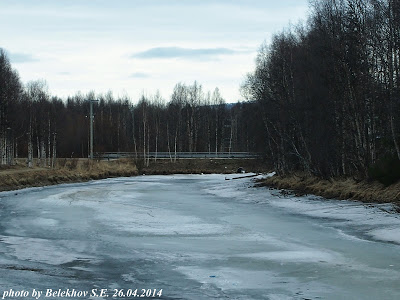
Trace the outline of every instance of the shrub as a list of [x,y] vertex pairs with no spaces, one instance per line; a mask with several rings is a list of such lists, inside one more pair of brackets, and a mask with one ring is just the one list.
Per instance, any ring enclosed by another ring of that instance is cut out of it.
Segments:
[[68,168],[71,170],[75,170],[77,167],[78,163],[78,159],[76,158],[71,158],[69,162]]
[[380,182],[386,186],[393,184],[400,180],[400,161],[397,156],[391,155],[387,155],[382,158],[369,168],[369,175],[370,179],[376,180]]
[[85,160],[84,162],[83,160],[82,167],[85,171],[86,169],[86,171],[91,169],[92,164],[90,160]]
[[142,159],[133,159],[133,162],[137,169],[139,174],[141,174],[145,166],[144,160]]
[[65,158],[63,159],[57,159],[58,165],[61,167],[65,167],[67,162],[67,159]]

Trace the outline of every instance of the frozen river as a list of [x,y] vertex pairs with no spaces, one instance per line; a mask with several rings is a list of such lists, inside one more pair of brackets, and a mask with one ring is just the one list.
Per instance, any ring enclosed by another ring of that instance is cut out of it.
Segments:
[[[162,299],[400,299],[400,216],[391,212],[391,206],[372,206],[346,201],[329,201],[314,197],[282,197],[275,191],[264,188],[250,188],[252,179],[226,180],[224,175],[176,175],[172,176],[148,176],[121,178],[0,193],[0,299],[5,298],[7,292],[25,291],[30,294],[26,298],[16,297],[12,299],[32,299],[33,292],[43,291],[42,299],[87,299],[130,299],[129,295],[138,288],[138,297],[144,290],[159,293],[162,288]],[[73,289],[82,294],[51,294],[45,295],[48,290],[66,292]],[[100,289],[108,289],[102,297],[94,297],[93,290],[100,296]],[[122,293],[114,297],[115,289]]]

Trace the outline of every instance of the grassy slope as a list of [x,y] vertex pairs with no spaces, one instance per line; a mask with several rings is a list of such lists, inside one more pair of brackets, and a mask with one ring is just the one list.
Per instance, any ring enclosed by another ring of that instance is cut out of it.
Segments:
[[220,159],[211,160],[207,159],[184,159],[173,162],[166,160],[151,160],[149,167],[145,167],[142,160],[134,161],[130,159],[126,159],[107,161],[89,161],[86,159],[61,159],[57,160],[57,165],[55,169],[37,167],[31,168],[24,167],[24,161],[20,160],[17,166],[0,169],[0,191],[10,190],[14,190],[27,187],[51,185],[62,183],[88,181],[86,180],[114,177],[132,176],[140,174],[188,174],[211,173],[235,173],[238,167],[244,167],[246,171],[261,172],[265,164],[257,160],[249,159],[238,160]]
[[127,160],[109,161],[111,162],[103,161],[98,162],[94,161],[89,161],[86,159],[59,159],[55,169],[35,167],[31,168],[23,167],[19,165],[9,168],[0,170],[0,191],[9,190],[13,190],[27,187],[51,185],[62,183],[87,181],[93,179],[99,179],[111,177],[128,176],[137,175],[137,169],[135,165],[132,161]]
[[293,191],[298,194],[313,194],[325,197],[325,198],[348,199],[357,200],[365,202],[386,203],[393,203],[400,207],[400,182],[387,187],[377,182],[358,181],[348,178],[340,178],[325,180],[319,178],[307,176],[303,174],[294,174],[287,176],[274,176],[260,181],[261,185],[273,187],[273,188],[294,190]]

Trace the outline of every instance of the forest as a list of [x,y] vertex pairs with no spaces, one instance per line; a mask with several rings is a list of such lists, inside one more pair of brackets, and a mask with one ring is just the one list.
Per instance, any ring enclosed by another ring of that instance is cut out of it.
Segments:
[[94,152],[125,151],[143,154],[161,151],[173,154],[180,151],[213,153],[235,151],[260,152],[279,174],[284,174],[299,171],[325,178],[339,176],[383,177],[386,170],[397,173],[398,177],[390,175],[388,181],[397,180],[400,174],[400,0],[323,0],[310,2],[310,10],[307,22],[286,28],[260,47],[256,60],[255,70],[248,75],[240,88],[246,101],[227,105],[217,88],[212,92],[204,91],[200,83],[177,83],[170,98],[165,100],[158,92],[154,95],[142,95],[140,99],[113,96],[112,91],[102,96],[93,92],[84,95],[79,92],[65,100],[49,94],[46,83],[40,80],[22,84],[17,71],[13,69],[5,51],[0,50],[0,150],[1,164],[13,164],[16,157],[26,157],[29,166],[35,157],[42,166],[53,166],[55,157],[89,157],[89,100],[100,100],[94,104]]
[[256,134],[262,126],[261,118],[249,117],[258,115],[257,104],[250,103],[227,104],[221,96],[218,87],[212,92],[205,92],[200,84],[196,82],[190,85],[179,83],[175,86],[171,98],[167,101],[158,93],[149,96],[145,95],[135,101],[129,97],[115,98],[111,91],[104,95],[98,95],[93,92],[84,95],[79,92],[65,101],[49,94],[46,82],[41,80],[33,81],[23,85],[20,80],[17,71],[13,69],[5,51],[0,50],[0,137],[1,145],[0,149],[1,165],[13,165],[16,157],[27,157],[27,164],[31,167],[34,160],[41,166],[54,166],[56,157],[89,157],[89,130],[90,126],[89,107],[91,100],[97,100],[94,104],[94,155],[106,152],[131,152],[136,157],[146,158],[148,152],[171,152],[171,159],[176,158],[176,152],[207,152],[212,153],[242,151],[262,151],[263,137]]
[[256,70],[248,76],[242,87],[243,94],[250,100],[258,103],[262,117],[266,140],[265,153],[279,173],[284,174],[299,170],[322,177],[349,176],[371,177],[389,182],[400,179],[400,148],[399,144],[400,122],[400,0],[325,0],[310,2],[311,9],[308,22],[285,30],[274,36],[270,44],[265,44],[260,48],[256,61]]

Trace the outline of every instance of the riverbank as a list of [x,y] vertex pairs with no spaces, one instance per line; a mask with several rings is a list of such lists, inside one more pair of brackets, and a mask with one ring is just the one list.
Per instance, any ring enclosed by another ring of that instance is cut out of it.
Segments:
[[[141,175],[196,174],[230,174],[235,173],[240,166],[248,172],[265,173],[269,171],[264,161],[253,159],[183,159],[172,162],[168,160],[151,160],[149,166],[145,166],[142,160],[135,161],[131,159],[125,159],[106,161],[89,161],[85,159],[66,159],[60,158],[57,162],[55,169],[37,167],[29,168],[23,166],[23,160],[16,166],[0,169],[0,191],[15,190],[28,187],[44,186],[65,183],[81,182],[112,177],[123,177]],[[371,203],[393,203],[400,207],[400,182],[387,187],[377,182],[357,181],[350,178],[341,178],[326,180],[297,173],[289,176],[275,176],[263,179],[258,182],[259,185],[284,190],[283,193],[290,191],[298,195],[311,194],[333,199],[348,199]]]
[[270,171],[266,168],[266,163],[261,160],[255,159],[180,159],[175,162],[164,158],[163,160],[151,161],[149,166],[144,166],[141,160],[136,163],[138,168],[139,174],[154,175],[184,174],[228,174],[237,173],[238,168],[242,168],[247,172],[262,173]]
[[292,174],[294,175],[282,176],[274,176],[260,180],[258,185],[279,189],[289,190],[298,195],[311,194],[321,196],[328,199],[351,200],[356,200],[371,203],[392,203],[399,207],[400,207],[400,182],[386,187],[382,184],[378,182],[360,181],[350,178],[338,178],[327,180],[303,174]]
[[64,183],[82,182],[90,180],[101,179],[112,177],[116,177],[133,176],[138,174],[136,166],[132,160],[97,161],[90,161],[86,159],[64,159],[62,158],[57,160],[56,168],[48,168],[36,166],[32,168],[25,167],[22,162],[14,166],[0,169],[0,191],[15,190],[28,187],[32,187],[52,185]]
[[36,166],[32,168],[28,168],[24,166],[24,160],[19,160],[16,166],[6,167],[0,168],[0,191],[16,190],[21,188],[43,186],[65,183],[82,182],[90,180],[103,179],[113,177],[124,177],[140,175],[197,174],[206,174],[217,173],[222,174],[235,173],[240,166],[249,172],[266,172],[263,161],[252,159],[183,159],[172,162],[169,160],[151,160],[149,166],[145,166],[142,160],[123,159],[106,161],[90,161],[86,159],[69,159],[59,158],[54,169]]
[[399,240],[400,220],[396,214],[389,215],[380,209],[349,202],[303,199],[280,198],[264,189],[247,188],[251,185],[250,179],[226,181],[224,175],[174,176],[140,176],[72,186],[67,185],[26,193],[13,192],[1,196],[0,240],[1,282],[9,290],[58,289],[74,288],[79,291],[106,288],[113,293],[115,286],[126,295],[129,288],[163,289],[161,299],[209,299],[211,294],[216,299],[286,299],[400,299],[399,279],[400,275]]

